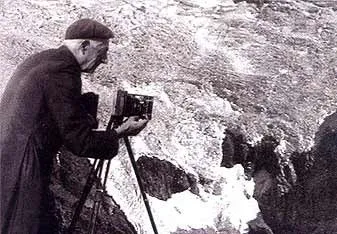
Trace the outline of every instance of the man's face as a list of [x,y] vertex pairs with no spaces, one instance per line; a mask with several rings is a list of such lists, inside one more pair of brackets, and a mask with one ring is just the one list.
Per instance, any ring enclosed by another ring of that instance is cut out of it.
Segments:
[[106,64],[107,62],[107,54],[109,47],[109,41],[107,40],[88,40],[89,44],[87,45],[86,46],[84,52],[83,52],[85,56],[85,60],[82,66],[81,67],[83,72],[89,73],[93,73],[100,64],[102,63]]

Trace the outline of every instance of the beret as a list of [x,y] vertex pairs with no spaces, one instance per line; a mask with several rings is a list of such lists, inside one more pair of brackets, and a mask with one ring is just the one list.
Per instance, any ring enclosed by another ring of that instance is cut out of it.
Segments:
[[94,20],[85,18],[87,19],[81,19],[76,21],[69,26],[66,31],[65,35],[65,39],[109,39],[114,37],[114,35],[112,31],[106,26]]

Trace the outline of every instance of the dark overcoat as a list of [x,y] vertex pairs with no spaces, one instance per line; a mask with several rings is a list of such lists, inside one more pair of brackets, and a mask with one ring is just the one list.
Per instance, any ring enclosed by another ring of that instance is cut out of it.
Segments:
[[30,57],[19,66],[8,83],[1,100],[0,109],[1,132],[0,136],[1,184],[0,192],[1,204],[1,234],[37,234],[40,223],[41,199],[48,184],[52,165],[52,159],[62,144],[76,155],[97,158],[103,158],[116,155],[118,150],[118,138],[115,131],[96,131],[91,128],[92,122],[87,112],[80,104],[81,90],[81,69],[74,56],[64,45],[59,48],[44,51]]

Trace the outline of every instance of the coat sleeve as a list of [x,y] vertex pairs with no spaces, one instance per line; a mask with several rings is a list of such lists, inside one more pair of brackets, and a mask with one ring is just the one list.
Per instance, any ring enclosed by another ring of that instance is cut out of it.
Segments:
[[82,108],[80,103],[81,95],[81,82],[80,78],[66,72],[56,73],[49,75],[44,84],[44,93],[49,112],[56,123],[58,129],[64,144],[71,152],[79,156],[107,159],[117,155],[119,146],[118,136],[114,130],[108,131],[93,131],[91,122],[87,117],[87,112]]

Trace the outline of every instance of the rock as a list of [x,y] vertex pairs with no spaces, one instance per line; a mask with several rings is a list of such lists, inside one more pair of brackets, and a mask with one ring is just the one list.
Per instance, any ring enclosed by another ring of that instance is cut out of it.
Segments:
[[[287,163],[282,162],[282,158],[275,149],[279,143],[272,137],[267,136],[262,139],[261,142],[251,147],[248,153],[250,155],[241,156],[241,161],[233,159],[240,158],[240,155],[233,157],[236,153],[235,150],[228,151],[229,147],[223,148],[226,165],[236,163],[240,163],[245,167],[246,163],[243,159],[250,159],[254,165],[254,169],[253,176],[255,184],[254,197],[257,200],[264,220],[275,234],[315,233],[319,234],[328,233],[336,233],[337,206],[336,195],[337,197],[337,188],[335,184],[337,180],[337,142],[337,112],[326,118],[319,128],[316,134],[314,147],[311,151],[305,152],[294,152]],[[230,149],[237,149],[246,143],[241,136],[241,141],[237,141],[233,134],[229,134],[230,138],[225,138],[223,146],[230,145]],[[236,133],[236,136],[240,136],[240,133]],[[261,233],[265,233],[264,229]]]
[[253,220],[248,222],[249,228],[250,229],[248,233],[249,234],[274,234],[274,233],[271,229],[264,221],[261,213],[258,213],[257,218]]
[[273,179],[270,173],[269,174],[266,170],[262,169],[262,170],[257,171],[254,176],[254,180],[255,184],[254,193],[253,197],[258,201],[261,201],[265,195],[266,194],[270,191],[273,185]]
[[236,164],[240,163],[244,163],[247,160],[249,152],[249,146],[246,139],[244,135],[239,128],[230,128],[225,131],[226,136],[222,143],[222,151],[223,155],[222,160],[220,166],[228,167],[228,168],[232,167]]
[[[55,204],[51,215],[54,216],[55,223],[47,224],[58,230],[58,233],[65,233],[72,219],[73,214],[82,193],[83,188],[85,184],[90,170],[92,166],[88,159],[75,156],[62,148],[55,161],[53,170],[52,181],[50,188],[53,197],[55,198]],[[135,234],[137,233],[134,227],[127,219],[124,213],[111,197],[104,197],[98,217],[96,226],[95,226],[97,234],[115,233],[118,234]],[[89,227],[96,188],[94,185],[84,205],[74,233],[87,233]]]
[[309,210],[302,215],[306,219],[310,219],[313,223],[332,220],[337,218],[337,200],[336,202],[337,190],[336,184],[337,176],[337,157],[336,159],[337,151],[337,131],[336,133],[337,125],[337,111],[324,120],[315,136],[315,144],[312,150],[312,156],[311,161],[312,165],[306,174],[302,184],[305,201],[304,209]]
[[183,170],[177,167],[171,163],[165,160],[161,160],[155,157],[151,157],[141,156],[137,161],[137,167],[144,186],[145,191],[150,195],[162,200],[166,200],[170,198],[174,193],[182,192],[189,189],[193,192],[197,192],[196,183],[196,179],[192,175],[187,173]]
[[244,1],[248,3],[256,4],[256,6],[260,8],[261,6],[262,8],[263,4],[269,2],[268,0],[233,0],[234,3],[244,2]]
[[192,228],[194,229],[188,230],[180,229],[173,233],[171,234],[239,234],[240,232],[232,228],[228,228],[227,230],[219,231],[215,230],[212,228],[204,228],[196,229]]

